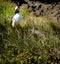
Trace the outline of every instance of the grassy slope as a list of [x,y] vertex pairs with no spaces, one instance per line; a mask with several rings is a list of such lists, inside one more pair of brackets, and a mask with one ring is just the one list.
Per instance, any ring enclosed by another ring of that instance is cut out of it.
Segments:
[[[48,64],[46,63],[50,64],[53,63],[51,64],[59,63],[60,59],[60,24],[57,22],[50,19],[49,19],[42,17],[36,17],[31,14],[33,13],[29,13],[26,8],[25,6],[22,6],[20,10],[23,15],[23,19],[21,23],[18,25],[17,25],[13,28],[12,28],[10,23],[11,21],[11,17],[12,17],[14,13],[13,8],[14,10],[15,3],[14,5],[11,3],[5,2],[2,4],[0,4],[0,64],[16,64],[14,63],[19,64],[24,64],[22,63],[29,64]],[[33,29],[34,27],[34,31]]]

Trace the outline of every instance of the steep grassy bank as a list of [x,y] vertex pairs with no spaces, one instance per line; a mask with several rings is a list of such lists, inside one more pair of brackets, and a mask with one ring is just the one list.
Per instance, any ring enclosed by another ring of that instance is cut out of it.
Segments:
[[[13,4],[6,2],[6,3],[1,6],[0,4],[0,12],[2,12],[0,18],[0,64],[59,64],[60,62],[60,24],[58,22],[51,20],[53,19],[49,19],[42,17],[36,17],[31,13],[29,13],[25,6],[25,5],[21,7],[21,9],[20,10],[23,16],[23,18],[22,22],[18,25],[17,25],[13,28],[12,28],[10,23],[11,21],[11,17],[13,16],[14,12],[13,13],[14,6]],[[5,6],[3,6],[7,3],[8,4],[8,8],[6,4],[6,9],[5,7],[4,9]],[[1,10],[2,8],[3,12]],[[8,10],[7,11],[7,12],[4,11]],[[9,5],[10,4],[12,5]]]

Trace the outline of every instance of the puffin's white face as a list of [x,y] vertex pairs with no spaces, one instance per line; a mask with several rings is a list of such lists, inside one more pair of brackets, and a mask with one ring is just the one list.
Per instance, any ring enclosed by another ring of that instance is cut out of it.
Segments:
[[18,5],[17,7],[16,5],[15,10],[19,10]]

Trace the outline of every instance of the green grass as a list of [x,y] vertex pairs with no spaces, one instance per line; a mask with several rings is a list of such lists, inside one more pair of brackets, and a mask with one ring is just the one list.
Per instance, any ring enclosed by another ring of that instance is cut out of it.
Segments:
[[15,4],[13,3],[7,2],[2,0],[0,3],[0,17],[2,17],[8,20],[10,20],[12,17],[14,13],[14,8]]
[[[0,14],[1,12],[0,19],[0,64],[59,64],[60,60],[60,26],[59,22],[53,21],[52,19],[48,19],[43,17],[36,17],[31,13],[29,13],[25,6],[22,6],[20,10],[20,12],[21,12],[23,16],[23,20],[22,21],[19,25],[15,25],[15,26],[16,27],[12,28],[10,23],[11,21],[11,17],[12,17],[14,13],[14,9],[15,3],[13,6],[13,3],[5,2],[2,4],[0,4]],[[34,27],[34,32],[33,30]]]

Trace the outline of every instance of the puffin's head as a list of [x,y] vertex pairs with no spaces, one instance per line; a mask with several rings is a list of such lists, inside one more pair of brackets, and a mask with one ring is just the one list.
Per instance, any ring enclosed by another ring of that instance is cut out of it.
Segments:
[[18,13],[19,13],[19,7],[17,5],[15,8],[15,14]]

